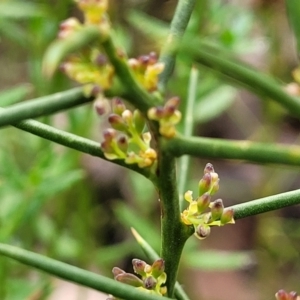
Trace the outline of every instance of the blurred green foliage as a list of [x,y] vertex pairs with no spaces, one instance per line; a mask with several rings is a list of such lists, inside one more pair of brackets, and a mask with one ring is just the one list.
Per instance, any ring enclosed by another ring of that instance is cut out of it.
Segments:
[[[107,230],[107,225],[96,220],[109,213],[113,214],[115,229],[135,227],[157,251],[159,247],[159,205],[155,191],[144,178],[136,174],[127,174],[126,192],[108,201],[100,201],[105,198],[104,191],[90,184],[88,171],[82,167],[82,157],[77,153],[11,128],[1,130],[0,150],[0,242],[12,242],[25,248],[36,249],[48,255],[86,267],[100,268],[107,273],[117,262],[141,253],[132,238],[124,234],[116,244],[112,245],[98,237]],[[0,48],[3,54],[0,60],[8,66],[17,60],[18,66],[3,68],[0,74],[1,83],[0,106],[5,106],[36,96],[48,94],[69,88],[71,84],[59,73],[49,80],[41,72],[41,62],[46,49],[55,37],[60,22],[76,12],[72,1],[24,1],[9,0],[0,2]],[[197,91],[197,101],[194,112],[198,130],[205,133],[218,122],[227,120],[244,139],[268,139],[274,142],[286,133],[279,125],[283,126],[284,114],[271,106],[262,107],[262,118],[256,117],[255,123],[248,122],[255,114],[248,105],[236,103],[239,96],[237,90],[215,78],[208,70],[200,69],[201,82]],[[191,43],[199,41],[217,43],[239,55],[252,55],[257,50],[262,35],[255,34],[257,27],[255,11],[219,1],[198,1],[185,37]],[[278,274],[265,288],[273,293],[283,279],[292,287],[296,278],[288,269],[299,257],[299,223],[295,220],[282,220],[277,213],[267,219],[258,218],[259,243],[251,245],[258,251],[259,265],[257,275],[259,280]],[[167,33],[168,24],[148,16],[144,11],[132,8],[124,13],[125,22],[116,20],[115,35],[120,44],[131,54],[135,55],[139,46],[136,30],[148,40],[148,51],[159,48]],[[51,278],[37,273],[28,273],[27,269],[0,258],[0,299],[27,299],[39,291],[41,295],[39,299],[45,299],[52,289]],[[221,174],[221,193],[229,197],[235,196],[239,201],[290,188],[291,183],[289,179],[296,170],[286,171],[287,185],[277,186],[282,183],[273,168],[259,168],[259,178],[266,178],[273,184],[262,186],[260,180],[253,180],[247,175],[241,180],[237,174]],[[223,270],[236,270],[253,264],[252,255],[247,251],[232,252],[202,251],[199,256],[199,241],[189,241],[182,260],[185,267],[206,270],[215,270],[217,266]],[[44,118],[45,122],[62,126],[67,130],[81,135],[98,136],[99,122],[89,107],[74,110],[64,114],[61,122],[51,117]],[[175,73],[169,84],[170,93],[181,96],[184,108],[190,71],[192,63],[188,55],[181,53],[178,57]],[[191,175],[187,188],[193,187],[193,182],[199,180]],[[245,192],[243,180],[249,180],[250,188]],[[120,189],[121,184],[113,183],[109,188]],[[291,269],[298,275],[300,269],[298,264]],[[198,161],[193,172],[199,177]],[[280,271],[275,267],[271,271],[270,266],[275,266],[280,260]],[[266,137],[267,128],[272,128],[272,134]],[[244,115],[247,119],[241,119],[238,115]],[[231,191],[231,186],[236,186],[235,191]],[[297,133],[293,139],[299,138]],[[227,132],[227,137],[233,133]],[[96,192],[101,194],[94,197]]]

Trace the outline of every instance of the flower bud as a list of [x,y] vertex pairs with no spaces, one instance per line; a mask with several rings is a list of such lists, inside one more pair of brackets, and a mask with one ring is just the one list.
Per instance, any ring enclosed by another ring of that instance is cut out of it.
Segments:
[[137,259],[133,259],[132,262],[133,268],[135,273],[141,276],[145,276],[146,274],[144,270],[147,264],[143,260]]
[[94,103],[94,107],[98,115],[101,116],[109,112],[110,109],[108,101],[106,100],[101,96],[96,99]]
[[185,200],[191,203],[193,200],[193,192],[189,190],[190,191],[185,192],[184,197]]
[[210,192],[211,195],[215,194],[219,189],[219,178],[217,173],[213,172],[211,174],[210,172],[212,180]]
[[108,122],[111,124],[112,128],[113,128],[120,131],[125,132],[128,130],[128,127],[125,122],[123,118],[120,116],[116,114],[110,114],[108,118]]
[[133,119],[136,131],[140,134],[143,130],[145,126],[145,120],[143,116],[139,110],[135,110],[133,114]]
[[214,169],[212,164],[211,163],[207,163],[204,169],[204,174],[207,173],[215,172],[214,171]]
[[147,277],[144,281],[144,287],[149,290],[154,289],[156,287],[157,281],[153,276],[151,276]]
[[64,21],[60,24],[59,29],[58,38],[62,39],[66,38],[80,28],[81,28],[81,24],[80,23],[77,19],[73,17],[74,18],[70,18]]
[[200,226],[199,224],[195,230],[195,236],[199,239],[204,239],[208,236],[209,236],[211,230],[209,226],[205,224],[200,224]]
[[161,124],[159,129],[159,133],[163,136],[167,138],[171,138],[175,136],[176,135],[176,131],[173,125],[165,124]]
[[143,141],[149,146],[150,144],[151,139],[151,135],[150,132],[146,132],[142,134]]
[[222,225],[223,224],[234,223],[234,212],[232,208],[225,208],[220,219]]
[[134,71],[135,71],[139,68],[140,64],[138,60],[134,58],[132,58],[128,60],[128,64],[130,68]]
[[112,270],[112,272],[114,276],[115,277],[120,274],[124,274],[126,272],[118,267],[114,267]]
[[203,195],[205,193],[210,191],[211,187],[211,180],[212,182],[211,174],[209,173],[205,173],[201,180],[199,182],[199,196]]
[[280,290],[275,294],[276,300],[290,300],[288,295],[287,292],[284,291],[284,290]]
[[222,199],[216,199],[211,205],[211,219],[212,221],[219,220],[221,217],[223,213],[224,207]]
[[155,64],[157,62],[158,58],[157,59],[157,54],[153,51],[154,52],[150,52],[149,55],[149,65]]
[[121,116],[122,114],[126,109],[126,107],[124,103],[120,98],[116,97],[112,99],[112,109],[114,113]]
[[289,293],[290,299],[291,300],[297,300],[298,299],[298,295],[297,292],[293,291]]
[[163,259],[157,259],[152,265],[152,275],[156,278],[158,278],[164,271],[165,267],[165,263]]
[[198,212],[201,213],[205,211],[209,206],[211,199],[211,197],[209,193],[207,192],[205,193],[197,199],[197,204]]
[[128,149],[128,141],[126,137],[127,136],[120,136],[117,141],[117,144],[119,148],[122,152],[126,153]]
[[124,273],[117,275],[115,278],[115,280],[135,287],[139,287],[143,286],[143,281],[133,274],[129,273]]
[[132,123],[133,117],[132,112],[130,110],[126,109],[122,114],[122,117],[124,121],[125,121],[127,125],[130,125]]
[[111,128],[108,128],[104,130],[103,133],[103,134],[105,141],[112,141],[116,136],[116,132],[115,130]]
[[169,99],[166,103],[164,107],[166,116],[168,116],[168,117],[174,114],[174,113],[178,107],[180,103],[180,101],[179,97],[173,97]]
[[106,56],[104,54],[100,53],[101,54],[98,54],[94,60],[94,64],[100,67],[104,66],[106,65],[108,61]]

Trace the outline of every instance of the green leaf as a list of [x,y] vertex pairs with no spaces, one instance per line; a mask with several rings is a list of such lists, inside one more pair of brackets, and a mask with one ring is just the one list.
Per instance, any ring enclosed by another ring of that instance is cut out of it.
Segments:
[[136,252],[136,248],[132,241],[126,241],[124,242],[107,246],[103,246],[97,251],[96,256],[96,263],[100,265],[102,266],[100,267],[106,266],[110,266],[110,267],[127,256],[131,255]]
[[45,16],[45,11],[44,11],[42,6],[34,3],[23,1],[5,1],[1,3],[0,4],[0,18],[21,19],[25,19],[32,18],[41,17]]
[[8,89],[3,91],[0,91],[0,106],[7,106],[25,99],[26,96],[31,92],[33,87],[29,84],[24,83],[13,88]]
[[194,110],[195,118],[196,122],[203,123],[207,122],[217,117],[222,114],[225,110],[229,108],[235,100],[236,93],[236,89],[232,87],[227,85],[223,85],[218,88],[209,94],[205,97],[198,101]]
[[213,251],[215,250],[204,251],[203,249],[200,253],[198,250],[190,251],[183,256],[183,263],[187,266],[193,268],[200,269],[206,271],[226,271],[240,269],[245,268],[250,266],[254,264],[253,258],[250,252],[243,251],[237,252]]
[[42,255],[5,244],[0,244],[0,254],[18,261],[25,264],[66,280],[107,293],[108,293],[126,300],[165,300],[169,298],[151,295],[127,285],[117,282],[112,279],[81,269]]
[[294,32],[295,37],[297,42],[297,51],[299,56],[300,54],[300,5],[299,0],[286,0],[287,15],[291,26]]
[[141,234],[149,243],[154,249],[159,249],[160,245],[160,241],[159,234],[157,230],[157,227],[146,218],[142,216],[140,212],[135,210],[124,203],[118,202],[114,208],[114,211],[119,222],[128,228],[132,227],[139,231]]
[[131,10],[127,15],[127,19],[131,25],[135,27],[138,30],[143,33],[148,37],[150,37],[156,40],[156,41],[159,40],[163,43],[168,35],[169,29],[168,25],[164,22],[163,22],[158,19],[136,10]]

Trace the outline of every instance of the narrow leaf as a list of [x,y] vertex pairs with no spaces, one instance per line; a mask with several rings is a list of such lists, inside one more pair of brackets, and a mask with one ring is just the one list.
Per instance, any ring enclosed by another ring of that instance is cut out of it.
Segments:
[[299,0],[286,0],[287,15],[291,26],[294,32],[295,37],[297,42],[297,51],[299,56],[300,54],[300,5]]
[[6,90],[0,91],[0,105],[3,106],[7,106],[25,99],[25,98],[32,90],[32,86],[29,84],[28,84],[24,83],[26,84],[21,84],[17,86]]

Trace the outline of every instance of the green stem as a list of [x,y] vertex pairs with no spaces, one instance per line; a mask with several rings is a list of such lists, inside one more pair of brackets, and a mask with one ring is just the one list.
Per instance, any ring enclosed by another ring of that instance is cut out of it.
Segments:
[[160,91],[164,91],[167,83],[173,71],[175,63],[176,53],[174,46],[183,36],[194,8],[196,0],[179,0],[176,8],[174,16],[171,23],[170,30],[167,40],[161,51],[160,62],[165,63],[165,67],[160,77],[159,84]]
[[[193,67],[190,74],[189,86],[187,99],[185,113],[184,111],[183,128],[183,135],[186,137],[192,136],[194,121],[193,115],[194,116],[193,110],[196,99],[196,95],[198,80],[198,73],[199,73],[197,69]],[[179,162],[178,171],[178,187],[179,193],[180,209],[182,212],[184,205],[184,200],[183,195],[185,191],[186,184],[188,176],[188,172],[190,161],[190,156],[185,155],[180,158]]]
[[94,99],[91,97],[85,97],[83,93],[83,88],[79,87],[67,91],[56,93],[51,95],[38,98],[26,101],[12,105],[0,111],[0,127],[13,124],[26,119],[39,117],[47,115],[70,108],[75,106],[84,104],[92,101]]
[[183,51],[186,51],[192,55],[197,62],[209,68],[217,74],[228,79],[232,80],[238,84],[243,86],[256,94],[269,98],[277,102],[288,110],[294,116],[300,117],[300,103],[299,98],[289,95],[279,83],[277,80],[252,68],[241,62],[235,61],[227,55],[225,55],[214,47],[209,47],[203,43],[198,43],[196,47],[186,44],[182,47]]
[[[37,121],[33,120],[26,120],[13,125],[20,129],[54,142],[79,151],[107,160],[104,155],[100,147],[100,144],[91,140],[63,131]],[[155,177],[150,171],[148,167],[144,169],[140,168],[135,164],[128,165],[122,160],[115,160],[110,162],[112,162],[119,165],[137,172],[143,175],[154,182],[155,182]]]
[[217,139],[213,138],[195,137],[176,137],[165,142],[165,148],[176,157],[187,154],[189,155],[206,158],[216,158],[242,160],[259,163],[270,163],[292,165],[300,165],[300,146],[262,143],[247,141],[238,141]]
[[166,267],[165,271],[167,275],[167,284],[168,296],[172,297],[174,293],[174,287],[176,282],[178,267],[183,247],[186,240],[190,235],[188,231],[188,227],[181,223],[178,193],[176,181],[176,177],[175,158],[167,152],[161,149],[159,154],[158,179],[158,187],[161,206],[161,233],[162,237],[161,252],[161,256],[165,261]]
[[271,196],[262,198],[231,206],[234,211],[234,218],[239,219],[259,214],[274,210],[277,210],[286,207],[298,204],[300,203],[300,190],[295,190],[289,192],[278,194]]
[[18,261],[25,264],[66,280],[110,294],[123,299],[132,300],[156,300],[171,299],[163,297],[148,294],[131,286],[126,285],[103,276],[61,262],[35,253],[12,246],[3,244],[0,244],[0,254]]
[[196,0],[179,0],[176,8],[174,16],[171,23],[170,30],[167,40],[161,51],[160,62],[164,63],[165,65],[164,71],[162,73],[159,80],[159,87],[161,91],[165,90],[167,83],[169,79],[172,74],[175,64],[176,52],[174,46],[182,37],[185,31],[188,24],[196,2]]

